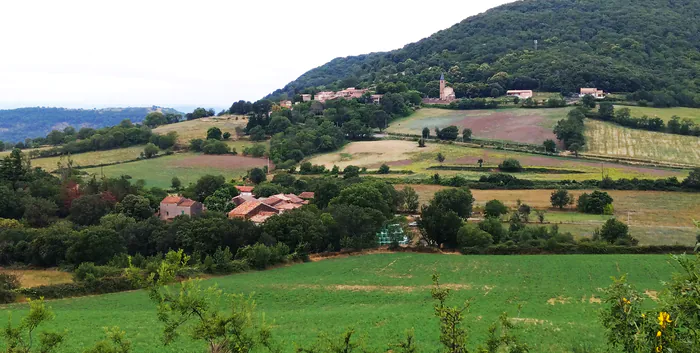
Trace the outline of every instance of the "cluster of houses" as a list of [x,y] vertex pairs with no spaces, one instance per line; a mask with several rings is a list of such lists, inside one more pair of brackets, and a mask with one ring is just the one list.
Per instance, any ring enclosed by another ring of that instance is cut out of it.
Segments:
[[[355,99],[360,98],[371,90],[366,89],[359,89],[352,87],[339,91],[325,91],[319,92],[313,95],[311,94],[303,94],[301,95],[303,102],[308,102],[314,100],[322,103],[328,101],[338,99]],[[279,102],[279,106],[283,108],[291,109],[294,103],[290,100],[284,100]],[[382,94],[373,94],[370,96],[374,104],[378,104],[383,96]]]
[[[304,192],[298,195],[290,194],[281,194],[275,195],[265,198],[257,198],[252,194],[253,186],[235,186],[241,194],[231,199],[231,201],[236,207],[228,213],[228,217],[249,220],[257,224],[263,223],[272,216],[281,214],[287,211],[299,208],[309,203],[314,197],[314,192]],[[160,219],[165,220],[171,220],[179,216],[194,216],[203,213],[206,209],[203,203],[180,196],[167,196],[160,202],[159,215]]]
[[[604,99],[606,96],[605,92],[596,88],[581,88],[579,96],[581,99],[587,95],[591,95],[596,99]],[[512,97],[517,97],[521,99],[525,99],[532,98],[534,94],[532,90],[507,90],[507,96]]]

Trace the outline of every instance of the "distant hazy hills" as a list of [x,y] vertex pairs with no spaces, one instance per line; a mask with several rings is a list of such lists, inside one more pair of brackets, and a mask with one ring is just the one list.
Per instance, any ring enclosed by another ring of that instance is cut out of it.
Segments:
[[148,107],[109,108],[97,109],[74,109],[37,107],[0,110],[0,140],[7,142],[13,142],[22,141],[26,138],[33,138],[45,136],[53,129],[62,129],[68,126],[72,126],[76,128],[87,127],[97,128],[116,125],[124,119],[129,119],[133,122],[141,122],[148,113],[157,110],[167,113],[183,114],[173,109],[154,106]]
[[[538,89],[546,91],[576,92],[580,87],[595,87],[614,92],[657,91],[672,91],[685,106],[700,96],[700,0],[522,0],[489,10],[424,39],[393,51],[339,58],[307,72],[270,96],[278,97],[285,93],[289,96],[315,87],[330,89],[369,85],[381,82],[405,82],[409,88],[428,94],[434,91],[442,71],[450,84],[499,84],[504,89]],[[437,8],[425,16],[440,16],[440,11],[451,11]],[[386,30],[377,35],[391,35]]]

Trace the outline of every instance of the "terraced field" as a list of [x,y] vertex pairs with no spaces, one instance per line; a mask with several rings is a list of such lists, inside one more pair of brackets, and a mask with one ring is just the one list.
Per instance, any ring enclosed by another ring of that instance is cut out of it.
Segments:
[[[441,282],[453,290],[449,305],[458,305],[469,299],[473,303],[466,317],[470,349],[485,342],[488,327],[504,311],[509,312],[519,338],[530,346],[530,352],[563,353],[585,346],[588,353],[605,352],[604,333],[599,321],[603,289],[611,283],[610,277],[627,273],[630,282],[653,298],[675,269],[665,255],[491,256],[472,256],[396,253],[337,258],[276,269],[205,280],[203,286],[216,284],[223,292],[252,294],[257,303],[258,318],[264,316],[283,352],[295,352],[297,347],[310,347],[321,333],[337,341],[346,329],[354,329],[365,351],[384,351],[400,340],[408,329],[414,328],[419,352],[436,352],[439,348],[437,319],[433,315],[433,301],[430,297],[431,275],[436,272],[441,274]],[[156,309],[143,291],[53,301],[49,303],[57,315],[49,328],[58,331],[66,330],[69,338],[58,353],[79,352],[104,336],[100,327],[119,326],[133,342],[133,352],[145,353],[201,352],[205,347],[186,338],[179,339],[176,345],[163,347],[159,338],[163,328],[158,321]],[[0,318],[12,312],[12,320],[19,320],[26,310],[26,303],[0,307]]]
[[[571,158],[530,154],[490,149],[471,148],[462,146],[430,143],[424,148],[418,148],[417,143],[412,141],[382,140],[381,141],[355,142],[348,144],[341,151],[316,156],[309,161],[314,164],[324,164],[328,169],[336,165],[342,169],[349,164],[374,169],[385,163],[395,170],[410,170],[416,173],[411,177],[422,178],[438,173],[444,176],[461,175],[471,179],[477,179],[482,175],[497,171],[497,165],[507,158],[517,158],[524,167],[540,167],[554,170],[573,171],[577,173],[513,173],[519,178],[534,180],[577,180],[600,179],[602,174],[608,175],[613,178],[662,178],[675,176],[681,178],[687,177],[688,171],[684,170],[655,168]],[[436,159],[438,152],[446,158],[442,165],[451,166],[476,166],[479,159],[484,161],[485,171],[464,171],[434,170],[429,168],[441,165]]]
[[608,156],[685,164],[700,166],[700,137],[686,136],[626,128],[615,124],[588,119],[585,121],[587,141],[585,145],[587,153]]

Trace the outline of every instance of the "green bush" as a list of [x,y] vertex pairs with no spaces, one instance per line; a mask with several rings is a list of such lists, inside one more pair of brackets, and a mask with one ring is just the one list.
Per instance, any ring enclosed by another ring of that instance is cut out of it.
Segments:
[[18,278],[14,275],[6,273],[0,273],[0,304],[4,304],[11,303],[15,301],[16,297],[14,290],[20,288],[20,283]]
[[492,244],[493,240],[492,236],[488,233],[482,230],[475,224],[467,223],[460,228],[457,235],[457,242],[459,247],[486,247]]
[[236,260],[244,260],[251,266],[256,269],[262,270],[271,265],[274,265],[283,262],[285,262],[289,253],[289,247],[281,242],[273,246],[267,246],[258,242],[257,244],[251,246],[247,246],[239,249],[236,255]]
[[97,266],[91,262],[86,262],[80,264],[75,270],[73,276],[75,281],[78,282],[95,281],[93,280],[101,279],[107,277],[118,277],[124,271],[120,268],[109,266]]
[[382,164],[379,169],[378,172],[378,174],[389,174],[390,170],[390,167],[388,165],[384,164]]
[[16,290],[17,293],[32,299],[37,299],[42,297],[46,299],[56,299],[81,296],[99,294],[104,294],[132,290],[139,288],[126,277],[109,277],[107,278],[97,279],[93,281],[70,283],[42,286],[30,288],[24,288]]
[[498,166],[501,171],[510,172],[518,172],[522,171],[522,167],[519,161],[515,159],[511,158],[507,158],[509,159],[506,159]]

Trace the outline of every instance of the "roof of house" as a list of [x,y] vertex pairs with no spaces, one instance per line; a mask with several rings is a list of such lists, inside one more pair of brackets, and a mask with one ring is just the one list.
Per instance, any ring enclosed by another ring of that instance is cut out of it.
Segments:
[[516,93],[531,93],[534,91],[530,90],[509,90],[508,89],[507,94]]
[[285,194],[284,196],[291,202],[292,202],[296,204],[302,204],[307,202],[298,196],[293,194]]
[[256,200],[256,198],[254,196],[250,195],[239,195],[233,198],[232,198],[231,202],[238,206],[246,202],[247,201]]
[[166,197],[161,201],[161,204],[175,204],[182,207],[190,207],[198,203],[199,202],[180,196],[178,196],[171,195]]
[[235,186],[235,187],[238,191],[244,193],[242,192],[248,193],[252,192],[254,188],[253,186]]
[[283,202],[276,205],[274,207],[280,210],[291,210],[299,208],[303,206],[303,204],[291,203],[285,202]]
[[252,213],[257,210],[260,212],[271,212],[278,213],[277,209],[269,205],[265,204],[258,200],[249,200],[240,205],[228,213],[229,217],[248,217]]
[[299,194],[299,197],[303,199],[313,199],[315,195],[315,193],[313,192],[301,192],[303,193]]
[[263,211],[249,218],[249,220],[255,223],[263,223],[269,218],[277,214],[278,213],[274,212]]
[[594,93],[600,91],[596,88],[582,88],[580,89],[581,93],[590,92]]

